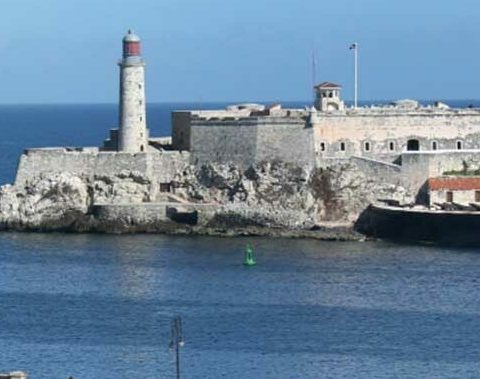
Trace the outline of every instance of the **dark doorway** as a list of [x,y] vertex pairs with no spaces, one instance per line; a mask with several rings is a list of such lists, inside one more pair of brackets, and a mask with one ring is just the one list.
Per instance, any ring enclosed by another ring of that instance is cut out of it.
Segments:
[[453,202],[453,192],[451,191],[447,191],[446,194],[446,202],[450,202],[449,203]]
[[419,149],[419,141],[415,139],[411,139],[407,141],[407,150],[410,151],[418,151]]

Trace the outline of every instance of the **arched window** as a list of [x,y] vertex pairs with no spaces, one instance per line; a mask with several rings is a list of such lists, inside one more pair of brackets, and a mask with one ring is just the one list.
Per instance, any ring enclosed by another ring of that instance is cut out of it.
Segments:
[[462,141],[458,140],[456,143],[456,149],[458,150],[462,150],[463,146],[463,145]]
[[407,141],[407,150],[410,151],[418,151],[419,149],[419,141],[415,139],[411,139]]
[[389,144],[389,151],[394,151],[395,149],[395,143],[392,141],[390,141]]
[[320,151],[322,151],[322,152],[326,150],[326,146],[324,142],[321,142],[320,145]]
[[370,142],[366,141],[365,143],[364,141],[364,151],[369,152],[370,150]]
[[432,150],[437,150],[438,146],[438,145],[437,141],[432,141]]
[[345,151],[346,149],[346,147],[345,142],[341,142],[340,145],[340,151]]
[[140,151],[143,152],[144,150],[144,145],[141,145],[140,147]]

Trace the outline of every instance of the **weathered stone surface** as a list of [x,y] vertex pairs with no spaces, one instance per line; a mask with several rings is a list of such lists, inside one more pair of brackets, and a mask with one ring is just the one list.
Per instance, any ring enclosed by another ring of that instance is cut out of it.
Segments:
[[87,212],[90,204],[90,197],[87,184],[78,177],[66,174],[56,174],[35,180],[29,186],[19,187],[7,185],[0,188],[0,228],[23,229],[61,229],[66,228]]
[[94,178],[93,189],[96,203],[103,203],[107,204],[116,203],[138,203],[149,201],[151,180],[148,177],[140,172],[134,171],[123,171],[116,175],[96,175]]

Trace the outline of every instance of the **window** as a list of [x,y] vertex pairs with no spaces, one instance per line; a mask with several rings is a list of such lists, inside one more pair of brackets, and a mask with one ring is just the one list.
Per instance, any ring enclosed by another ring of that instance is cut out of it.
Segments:
[[462,150],[463,146],[462,141],[461,142],[460,140],[456,142],[456,149],[458,150]]
[[451,191],[447,191],[446,194],[446,202],[451,202],[449,203],[453,202],[453,192]]
[[345,142],[341,142],[340,145],[340,151],[345,151],[346,149]]
[[437,141],[432,141],[432,150],[437,150]]
[[411,139],[407,141],[407,150],[410,151],[418,151],[419,149],[419,141],[415,139]]
[[364,151],[369,152],[370,150],[370,142],[364,142]]
[[390,151],[394,151],[395,149],[395,145],[393,141],[390,141],[389,144],[389,149]]
[[138,86],[139,89],[142,89],[142,85],[140,83]]
[[139,118],[139,121],[143,121],[143,117],[141,115]]
[[326,150],[326,146],[324,142],[321,142],[320,145],[320,151],[324,151]]
[[141,145],[140,147],[140,151],[143,152],[144,150],[144,145]]
[[475,191],[475,202],[480,202],[480,191],[476,190],[478,191]]

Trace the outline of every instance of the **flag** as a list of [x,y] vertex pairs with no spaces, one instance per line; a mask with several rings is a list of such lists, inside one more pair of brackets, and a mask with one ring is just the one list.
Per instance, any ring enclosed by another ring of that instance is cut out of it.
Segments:
[[357,43],[354,43],[350,45],[349,49],[352,50],[356,50],[357,48]]

